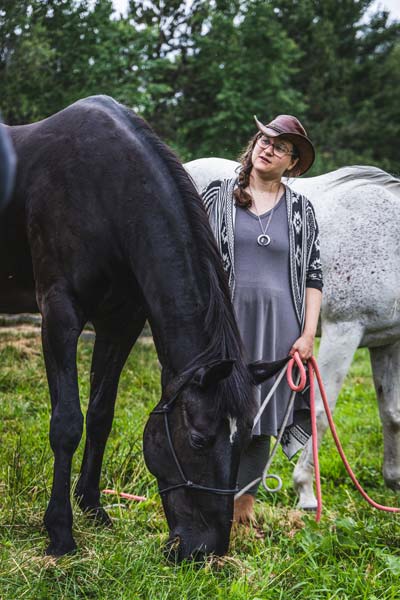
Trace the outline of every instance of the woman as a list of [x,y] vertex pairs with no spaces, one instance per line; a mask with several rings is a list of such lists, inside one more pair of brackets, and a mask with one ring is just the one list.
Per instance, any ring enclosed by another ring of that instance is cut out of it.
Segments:
[[[266,126],[255,118],[259,131],[250,141],[241,159],[241,168],[237,178],[212,182],[203,193],[203,198],[229,280],[236,316],[249,361],[261,360],[270,361],[277,360],[297,350],[303,362],[311,357],[321,304],[322,276],[320,259],[318,227],[312,205],[304,196],[295,192],[282,182],[282,177],[299,176],[305,173],[314,162],[315,154],[313,145],[299,120],[289,115],[280,115]],[[269,454],[270,436],[277,436],[290,398],[290,390],[284,380],[278,387],[258,424],[254,427],[252,441],[242,455],[238,478],[240,488],[261,475]],[[304,424],[304,411],[309,408],[300,396],[296,402],[282,441],[284,451],[290,457],[306,442],[310,428]],[[239,522],[254,521],[253,506],[258,487],[257,484],[235,502],[234,519]],[[258,404],[262,402],[274,382],[268,381],[256,389]]]

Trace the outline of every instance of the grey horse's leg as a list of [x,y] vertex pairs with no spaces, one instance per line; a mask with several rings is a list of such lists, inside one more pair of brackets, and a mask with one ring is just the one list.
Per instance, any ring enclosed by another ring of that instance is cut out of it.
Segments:
[[[332,323],[323,321],[321,341],[318,358],[318,363],[325,388],[330,408],[334,410],[339,392],[352,361],[353,356],[362,338],[363,332],[362,326],[357,323]],[[314,468],[312,450],[312,440],[310,439],[301,454],[294,470],[293,478],[294,486],[299,496],[298,507],[307,510],[314,510],[318,505],[314,494],[313,485]],[[328,424],[321,397],[316,382],[316,413],[319,445]]]
[[379,410],[383,429],[384,449],[383,474],[386,485],[395,490],[400,490],[400,341],[389,345],[370,349],[371,360],[375,387],[378,400]]
[[80,408],[76,361],[77,342],[83,325],[83,318],[65,290],[60,287],[53,286],[52,290],[42,295],[40,303],[43,318],[42,325],[42,336],[43,348],[52,406],[52,413],[50,425],[50,442],[54,455],[54,467],[53,482],[50,500],[44,518],[44,522],[50,538],[50,544],[47,549],[48,554],[58,556],[74,550],[76,546],[72,534],[72,511],[70,497],[70,479],[72,458],[81,438],[83,427],[83,418]]
[[75,494],[80,507],[98,522],[107,525],[111,524],[109,517],[100,504],[100,491],[99,486],[103,457],[107,440],[111,430],[114,413],[114,409],[120,374],[132,347],[143,328],[145,319],[142,309],[136,311],[131,306],[128,315],[121,315],[121,319],[115,318],[111,321],[105,322],[95,322],[96,338],[93,354],[91,372],[91,388],[89,404],[86,420],[86,441],[81,471]]

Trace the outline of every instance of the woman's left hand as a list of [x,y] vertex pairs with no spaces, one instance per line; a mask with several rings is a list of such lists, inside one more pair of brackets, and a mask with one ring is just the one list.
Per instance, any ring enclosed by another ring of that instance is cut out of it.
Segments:
[[303,333],[303,335],[298,338],[294,343],[291,348],[289,352],[290,355],[293,355],[295,351],[298,351],[300,357],[303,362],[305,362],[310,359],[313,355],[314,339],[313,335]]

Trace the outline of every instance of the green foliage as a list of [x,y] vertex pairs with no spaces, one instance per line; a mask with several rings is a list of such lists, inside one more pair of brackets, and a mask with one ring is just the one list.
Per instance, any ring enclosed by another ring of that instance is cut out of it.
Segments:
[[0,38],[3,49],[0,65],[0,83],[2,91],[2,107],[5,120],[10,124],[33,121],[54,113],[80,98],[99,93],[109,94],[139,110],[147,103],[148,94],[141,93],[142,81],[139,68],[144,60],[142,49],[149,36],[149,32],[138,33],[124,20],[111,19],[113,9],[111,0],[97,0],[93,3],[88,0],[50,0],[46,2],[36,0],[23,4],[7,0],[0,27]]
[[322,0],[284,0],[276,2],[278,19],[285,27],[290,37],[295,40],[302,52],[298,69],[293,78],[293,84],[302,94],[307,106],[305,121],[318,150],[316,166],[310,171],[310,175],[353,163],[373,164],[397,173],[400,156],[400,151],[395,141],[399,134],[398,112],[400,88],[398,80],[399,67],[400,23],[388,24],[388,13],[383,11],[367,16],[366,12],[372,4],[371,0]]
[[232,158],[237,155],[254,131],[253,114],[269,115],[281,112],[296,112],[300,114],[305,110],[300,95],[290,87],[290,78],[294,70],[291,65],[297,54],[296,44],[288,38],[284,30],[275,20],[272,6],[264,2],[243,3],[233,12],[224,11],[214,12],[210,19],[207,32],[199,36],[196,45],[198,52],[187,59],[182,97],[178,105],[178,112],[186,125],[178,131],[183,134],[179,141],[191,159],[211,154]]
[[397,174],[400,155],[398,140],[400,132],[400,23],[389,23],[386,11],[371,12],[372,0],[197,0],[188,3],[181,0],[131,0],[128,15],[116,17],[110,0],[3,0],[0,10],[0,71],[1,107],[6,123],[15,124],[37,120],[58,111],[79,98],[98,93],[108,94],[138,111],[185,160],[212,155],[236,158],[254,131],[253,113],[265,122],[280,113],[293,113],[303,121],[317,147],[317,159],[311,175],[349,164],[359,163],[374,164]]
[[[375,600],[398,600],[400,526],[397,516],[378,512],[369,507],[356,492],[344,471],[329,434],[324,439],[320,454],[324,508],[321,523],[315,524],[314,515],[296,510],[296,497],[291,485],[292,464],[279,452],[272,470],[283,476],[284,488],[279,494],[260,493],[256,506],[259,528],[235,531],[228,555],[221,559],[211,558],[199,566],[187,563],[177,566],[167,563],[161,548],[168,534],[155,481],[144,466],[141,439],[143,428],[151,408],[158,402],[160,373],[154,347],[139,340],[130,356],[121,378],[113,428],[107,447],[101,485],[147,496],[147,500],[139,504],[108,496],[101,499],[107,505],[115,527],[106,530],[95,528],[74,505],[74,532],[79,548],[76,554],[56,560],[44,556],[47,535],[42,525],[43,514],[49,498],[52,473],[52,455],[48,441],[49,401],[39,337],[16,332],[0,333],[0,401],[2,409],[0,428],[0,596],[3,600],[27,599],[166,600],[179,597],[188,600]],[[335,418],[341,440],[352,465],[361,482],[377,501],[398,505],[398,496],[384,487],[381,471],[382,439],[367,350],[362,348],[357,353],[338,402]],[[82,340],[78,348],[79,382],[83,411],[87,406],[92,343]],[[73,461],[73,481],[75,483],[84,447],[82,442]]]

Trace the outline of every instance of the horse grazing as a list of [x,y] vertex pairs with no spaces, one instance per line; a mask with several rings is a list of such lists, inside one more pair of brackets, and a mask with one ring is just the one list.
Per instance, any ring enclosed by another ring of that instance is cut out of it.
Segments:
[[0,127],[0,211],[6,206],[11,195],[15,173],[15,154],[10,141],[6,130],[4,127]]
[[[221,262],[200,198],[181,164],[141,118],[109,97],[97,96],[82,100],[41,122],[8,128],[19,161],[14,197],[0,220],[1,281],[0,312],[40,311],[42,315],[42,341],[52,407],[50,441],[54,456],[54,474],[50,502],[43,518],[51,541],[46,553],[58,556],[74,550],[70,496],[71,461],[84,429],[79,399],[76,360],[77,340],[87,320],[93,323],[96,335],[92,361],[90,398],[86,421],[86,444],[76,495],[80,507],[99,523],[110,524],[110,519],[100,504],[99,480],[105,446],[112,423],[119,376],[128,355],[148,318],[162,368],[162,399],[145,428],[144,453],[147,466],[157,478],[177,560],[209,553],[223,554],[228,548],[239,454],[250,434],[254,410],[250,372],[243,360],[242,349]],[[257,366],[258,376],[262,376],[263,366]]]
[[[341,387],[357,347],[368,347],[383,429],[384,445],[383,474],[386,483],[391,489],[400,490],[400,247],[400,181],[375,167],[355,166],[341,169],[318,177],[291,179],[289,185],[309,198],[315,207],[321,234],[321,255],[325,282],[321,315],[321,341],[318,359],[330,406],[334,408]],[[217,158],[195,160],[184,165],[200,190],[204,189],[212,180],[233,177],[239,163]],[[317,508],[313,488],[313,461],[310,441],[301,455],[294,471],[294,483],[299,495],[299,507],[309,509]],[[327,426],[327,422],[321,399],[317,393],[317,422],[320,441]]]

